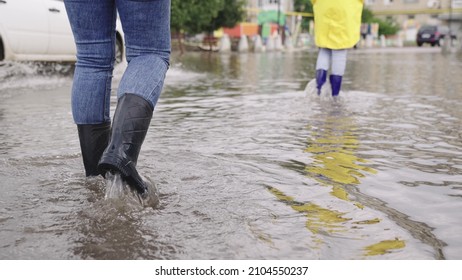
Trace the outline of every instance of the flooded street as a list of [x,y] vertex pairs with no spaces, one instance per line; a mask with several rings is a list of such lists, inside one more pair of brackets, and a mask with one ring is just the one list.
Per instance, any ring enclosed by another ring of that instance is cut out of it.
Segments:
[[[188,53],[181,57],[175,57],[138,161],[139,172],[156,184],[160,194],[160,206],[155,209],[141,207],[128,198],[104,199],[109,184],[102,178],[85,178],[76,127],[73,123],[70,106],[72,71],[69,66],[3,63],[0,67],[0,259],[360,259],[462,259],[462,55],[453,54],[443,55],[436,47],[388,51],[354,50],[350,52],[340,100],[335,101],[305,92],[306,85],[314,77],[316,52],[227,54]],[[119,66],[114,73],[114,88],[120,79],[123,67]],[[113,95],[112,114],[117,103]]]

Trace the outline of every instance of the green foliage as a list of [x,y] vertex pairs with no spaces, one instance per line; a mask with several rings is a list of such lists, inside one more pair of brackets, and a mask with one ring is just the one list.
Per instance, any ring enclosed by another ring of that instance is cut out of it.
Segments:
[[364,6],[362,13],[362,17],[361,22],[366,23],[372,23],[374,18],[373,12],[371,10]]
[[364,8],[362,14],[362,22],[365,23],[378,23],[379,25],[379,36],[382,35],[394,35],[400,30],[400,26],[396,23],[390,20],[383,20],[379,18],[374,17],[373,12],[365,7]]
[[295,11],[300,12],[312,13],[313,11],[312,3],[311,0],[295,0],[294,3],[294,7]]
[[374,22],[379,24],[379,36],[382,35],[394,35],[400,30],[400,26],[396,23],[389,20],[383,20],[376,18],[375,17]]
[[244,8],[245,2],[241,0],[171,0],[171,29],[177,32],[183,31],[194,34],[204,32],[204,31],[211,32],[222,27],[232,27],[242,20],[244,18],[245,12]]
[[[295,0],[294,3],[294,7],[295,11],[300,12],[309,13],[313,13],[313,8],[311,0]],[[303,17],[302,22],[302,29],[304,30],[308,30],[309,28],[309,23],[312,19],[313,21],[313,17]]]
[[225,27],[231,28],[243,20],[246,14],[245,7],[245,0],[224,0],[224,5],[222,9],[218,12],[217,16],[213,18],[209,25],[206,26],[206,30],[210,33],[220,28]]
[[183,30],[192,33],[199,33],[205,30],[205,26],[207,26],[223,7],[224,3],[224,0],[209,0],[205,1],[197,0],[171,0],[171,26],[173,30],[179,32]]
[[177,0],[172,0],[171,3],[171,29],[179,33],[186,24],[188,16],[188,12],[185,8],[185,1]]

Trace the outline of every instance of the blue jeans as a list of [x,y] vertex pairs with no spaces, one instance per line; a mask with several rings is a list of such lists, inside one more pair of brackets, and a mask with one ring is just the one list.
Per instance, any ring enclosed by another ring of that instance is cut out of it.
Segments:
[[97,124],[110,122],[110,101],[112,76],[115,60],[116,20],[118,11],[123,28],[126,51],[126,58],[128,65],[120,82],[117,94],[119,98],[128,93],[139,95],[149,102],[154,108],[160,95],[169,63],[171,45],[170,40],[170,0],[65,0],[65,5],[73,33],[77,49],[77,59],[72,90],[72,110],[75,124]]

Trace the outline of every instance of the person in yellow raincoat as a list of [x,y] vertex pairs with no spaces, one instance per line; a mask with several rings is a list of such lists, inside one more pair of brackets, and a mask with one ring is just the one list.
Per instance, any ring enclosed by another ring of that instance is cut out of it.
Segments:
[[319,95],[321,92],[321,87],[325,84],[330,64],[331,66],[331,73],[329,77],[332,91],[332,96],[337,96],[340,91],[342,80],[346,67],[347,49],[352,48],[360,40],[360,34],[361,18],[364,0],[312,0],[314,14],[315,28],[315,42],[317,47],[319,47],[319,52],[316,67],[316,85]]

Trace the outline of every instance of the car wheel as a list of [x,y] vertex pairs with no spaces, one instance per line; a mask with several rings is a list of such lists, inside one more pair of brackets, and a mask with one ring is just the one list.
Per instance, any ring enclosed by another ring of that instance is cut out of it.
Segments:
[[0,61],[3,61],[5,59],[5,55],[3,43],[2,39],[0,37]]
[[423,43],[421,42],[417,42],[418,47],[422,47]]
[[122,62],[123,60],[123,45],[122,40],[117,37],[116,36],[115,53],[115,63],[118,64]]

